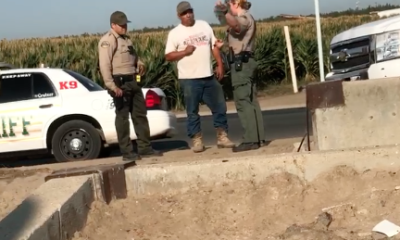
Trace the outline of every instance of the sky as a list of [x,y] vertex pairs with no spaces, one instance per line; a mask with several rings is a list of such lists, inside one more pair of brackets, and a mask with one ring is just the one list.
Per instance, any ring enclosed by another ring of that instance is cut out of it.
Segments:
[[[135,0],[113,0],[109,1],[103,0],[70,0],[66,1],[54,0],[20,0],[16,1],[5,0],[1,5],[0,22],[0,39],[12,39],[38,37],[45,37],[69,35],[74,34],[107,32],[109,28],[109,17],[112,12],[118,10],[126,13],[131,22],[128,29],[139,29],[145,27],[155,27],[162,26],[175,25],[179,22],[176,16],[176,6],[181,0],[147,0],[143,1]],[[251,12],[256,19],[279,15],[280,14],[314,14],[314,0],[250,0],[252,4]],[[355,8],[357,3],[360,8],[376,4],[375,2],[396,4],[400,4],[400,0],[320,0],[320,12],[327,12],[345,10],[349,8]],[[189,0],[195,12],[195,17],[213,23],[217,22],[213,12],[213,8],[215,4],[215,0]]]

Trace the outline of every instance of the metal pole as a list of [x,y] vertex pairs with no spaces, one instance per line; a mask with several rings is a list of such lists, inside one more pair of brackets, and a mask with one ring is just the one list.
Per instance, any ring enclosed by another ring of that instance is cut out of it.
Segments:
[[321,30],[320,13],[319,0],[314,0],[315,6],[315,13],[316,21],[317,35],[318,49],[319,63],[320,77],[320,81],[323,82],[325,81],[324,71],[323,54],[322,35]]

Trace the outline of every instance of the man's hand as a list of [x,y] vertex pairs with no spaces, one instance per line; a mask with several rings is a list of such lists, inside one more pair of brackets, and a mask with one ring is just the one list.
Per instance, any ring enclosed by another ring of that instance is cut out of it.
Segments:
[[123,91],[119,88],[117,88],[113,91],[115,92],[115,96],[118,97],[122,97],[123,95]]
[[216,76],[219,81],[223,79],[225,74],[224,67],[222,65],[218,65],[215,70],[215,72]]
[[138,71],[140,76],[143,76],[144,75],[146,70],[144,64],[142,64],[138,63]]
[[187,45],[186,49],[184,50],[186,54],[186,56],[189,56],[190,55],[195,51],[196,47],[192,45]]
[[224,43],[222,40],[218,39],[217,40],[215,43],[215,47],[219,48],[220,49],[223,47]]

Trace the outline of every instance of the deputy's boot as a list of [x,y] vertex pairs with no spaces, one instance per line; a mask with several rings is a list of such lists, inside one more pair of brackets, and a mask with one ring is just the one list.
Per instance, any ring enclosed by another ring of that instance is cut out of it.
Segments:
[[224,129],[220,128],[216,128],[217,136],[217,147],[220,148],[232,148],[236,145],[228,138],[226,131]]
[[198,153],[205,151],[205,147],[204,147],[202,139],[202,135],[201,133],[197,133],[196,135],[192,137],[192,142],[193,146],[192,148],[193,152]]

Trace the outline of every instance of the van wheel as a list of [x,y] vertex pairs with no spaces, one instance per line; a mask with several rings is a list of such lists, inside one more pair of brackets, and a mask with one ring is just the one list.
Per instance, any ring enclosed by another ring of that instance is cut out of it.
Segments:
[[55,132],[52,139],[52,146],[53,154],[58,162],[69,162],[73,161],[86,160],[98,158],[102,150],[102,143],[100,135],[94,126],[89,123],[85,121],[79,120],[73,120],[65,123],[60,126]]

